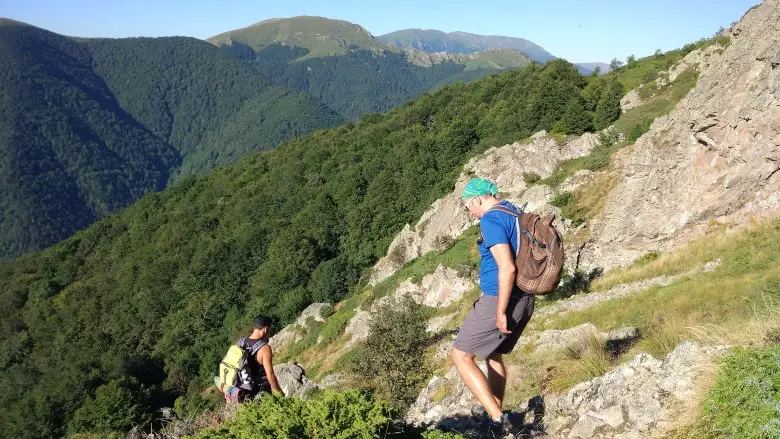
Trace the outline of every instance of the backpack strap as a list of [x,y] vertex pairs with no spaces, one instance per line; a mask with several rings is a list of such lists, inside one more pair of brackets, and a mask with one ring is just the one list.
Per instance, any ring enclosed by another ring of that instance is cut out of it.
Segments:
[[262,339],[258,340],[252,345],[249,344],[249,338],[245,336],[239,339],[237,343],[238,346],[248,352],[250,356],[254,357],[261,348],[267,344],[267,341]]
[[[526,202],[519,210],[519,212],[514,211],[514,210],[502,205],[497,204],[489,209],[489,211],[494,210],[503,212],[509,214],[513,216],[517,219],[517,226],[519,231],[532,243],[536,246],[540,248],[546,248],[546,244],[537,240],[528,230],[522,227],[522,216],[527,205]],[[518,234],[518,242],[517,251],[519,254],[520,248],[520,240]]]

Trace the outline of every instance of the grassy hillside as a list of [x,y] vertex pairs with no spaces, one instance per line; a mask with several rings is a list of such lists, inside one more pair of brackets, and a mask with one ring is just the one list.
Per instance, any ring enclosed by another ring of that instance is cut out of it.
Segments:
[[[384,115],[369,115],[357,122],[295,140],[275,150],[253,156],[201,178],[187,178],[165,192],[150,194],[117,215],[110,216],[46,251],[0,265],[0,301],[7,312],[0,323],[0,426],[5,436],[24,438],[57,436],[86,429],[121,428],[128,422],[138,422],[156,407],[172,404],[172,398],[208,385],[225,347],[256,313],[271,314],[282,324],[293,320],[304,307],[313,301],[338,301],[360,287],[361,274],[385,253],[390,240],[406,223],[415,221],[430,203],[451,189],[452,182],[465,161],[488,147],[523,138],[540,129],[550,129],[559,121],[570,98],[581,94],[590,82],[602,79],[582,77],[569,63],[559,61],[493,76],[469,85],[457,84],[418,99]],[[129,415],[101,405],[109,393],[138,409]]]
[[312,16],[300,16],[298,17],[272,19],[260,22],[244,28],[230,31],[212,37],[207,40],[218,46],[231,45],[235,43],[243,44],[256,51],[260,51],[273,44],[279,44],[304,48],[308,50],[307,54],[301,55],[302,59],[346,54],[355,49],[366,50],[393,50],[378,41],[366,30],[358,25],[345,21]]
[[181,167],[184,174],[199,174],[232,162],[250,152],[271,148],[284,140],[342,123],[343,119],[307,93],[274,85],[258,72],[204,42],[190,38],[140,38],[116,40],[76,40],[8,20],[0,28],[0,53],[7,64],[0,74],[0,115],[0,144],[3,188],[0,198],[0,260],[58,242],[91,223],[139,199],[144,193],[163,189]]

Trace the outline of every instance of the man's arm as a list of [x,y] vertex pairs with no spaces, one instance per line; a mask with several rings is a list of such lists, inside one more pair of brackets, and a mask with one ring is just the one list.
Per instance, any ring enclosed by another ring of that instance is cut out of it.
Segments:
[[507,323],[506,312],[509,302],[515,281],[516,269],[515,261],[512,255],[510,244],[497,244],[490,247],[490,250],[497,264],[499,272],[498,275],[498,286],[499,288],[497,306],[497,327],[502,333],[507,334],[511,332],[507,328]]
[[273,355],[271,346],[266,344],[259,351],[257,355],[257,361],[263,365],[268,380],[272,390],[274,393],[278,393],[285,397],[283,390],[279,386],[273,367]]

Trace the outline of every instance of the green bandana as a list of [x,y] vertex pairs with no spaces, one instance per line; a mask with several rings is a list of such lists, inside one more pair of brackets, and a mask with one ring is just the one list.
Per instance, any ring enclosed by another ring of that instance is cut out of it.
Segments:
[[484,195],[496,196],[498,193],[498,189],[495,183],[494,183],[482,178],[472,178],[463,190],[461,197],[463,200]]

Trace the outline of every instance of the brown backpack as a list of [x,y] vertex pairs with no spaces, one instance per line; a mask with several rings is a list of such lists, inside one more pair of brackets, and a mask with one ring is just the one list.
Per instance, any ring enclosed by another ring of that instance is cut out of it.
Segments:
[[518,230],[518,238],[516,260],[517,271],[516,276],[516,286],[527,293],[537,295],[545,295],[554,291],[561,279],[564,259],[564,252],[562,238],[552,223],[555,217],[551,215],[543,218],[536,214],[524,212],[526,204],[517,212],[500,204],[489,209],[508,213],[516,218]]

